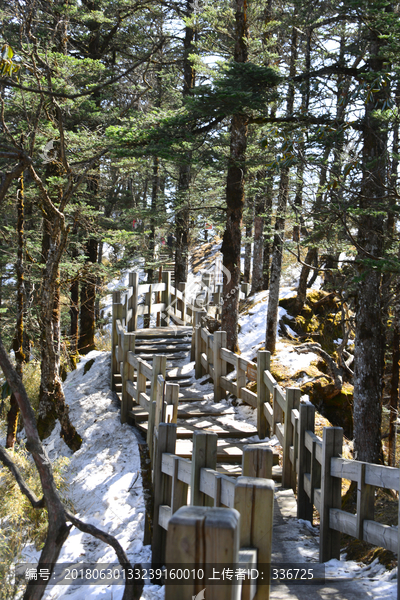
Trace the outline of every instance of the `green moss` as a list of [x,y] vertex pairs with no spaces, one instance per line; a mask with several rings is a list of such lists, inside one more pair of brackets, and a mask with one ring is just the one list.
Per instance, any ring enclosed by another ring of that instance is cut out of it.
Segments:
[[308,394],[312,403],[316,406],[317,410],[331,422],[335,426],[343,427],[345,436],[352,439],[353,435],[353,421],[352,416],[353,394],[353,386],[347,383],[344,384],[340,393],[337,392],[332,381],[329,377],[321,375],[318,379],[304,383],[301,387],[302,394]]
[[279,305],[286,309],[287,313],[282,319],[285,324],[290,326],[305,341],[309,335],[311,340],[320,343],[323,349],[332,354],[336,348],[335,339],[342,337],[341,318],[341,311],[339,299],[321,290],[309,290],[307,294],[307,300],[302,310],[298,314],[296,310],[296,298],[287,298],[280,300]]
[[86,362],[86,364],[84,366],[84,375],[88,372],[93,365],[95,361],[94,357],[93,359],[90,360]]

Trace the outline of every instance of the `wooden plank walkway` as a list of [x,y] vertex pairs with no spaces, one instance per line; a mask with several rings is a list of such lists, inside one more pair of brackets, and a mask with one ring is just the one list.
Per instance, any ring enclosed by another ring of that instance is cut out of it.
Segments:
[[[224,422],[227,416],[235,414],[234,407],[215,408],[210,400],[204,397],[210,393],[205,394],[194,378],[194,370],[187,366],[190,361],[192,327],[168,327],[163,328],[141,329],[136,332],[135,354],[148,362],[152,362],[153,356],[162,355],[167,355],[167,373],[166,380],[180,385],[177,431],[176,455],[190,459],[192,455],[192,442],[193,432],[198,430],[217,433],[218,437],[217,452],[217,469],[222,473],[238,476],[241,472],[241,466],[243,447],[249,443],[246,439],[257,435],[256,427],[244,421],[237,421],[237,425]],[[146,438],[148,426],[148,413],[139,406],[135,406],[132,411],[136,426]],[[277,481],[281,481],[281,468],[278,464],[278,455],[274,454],[273,478]]]

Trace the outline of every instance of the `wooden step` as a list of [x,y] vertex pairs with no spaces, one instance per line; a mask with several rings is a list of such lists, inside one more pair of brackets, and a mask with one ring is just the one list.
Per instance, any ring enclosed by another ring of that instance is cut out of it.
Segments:
[[141,353],[135,351],[135,355],[140,358],[142,358],[147,361],[150,362],[152,361],[152,356],[155,355],[163,355],[167,357],[167,360],[176,360],[183,359],[187,358],[188,354],[185,352],[181,352],[181,351],[174,354],[170,353],[162,352],[161,351],[156,353],[153,351],[151,354]]
[[[188,411],[183,409],[178,409],[178,418],[183,420],[188,419],[202,417],[222,416],[228,414],[233,414],[226,412],[216,410],[208,410],[205,412],[201,412],[201,409],[196,409]],[[148,420],[148,412],[139,406],[134,406],[130,412],[130,416],[133,417],[136,421],[140,422]]]
[[136,345],[146,347],[152,346],[156,347],[165,345],[166,344],[173,347],[178,346],[184,346],[190,348],[191,342],[184,341],[181,337],[175,338],[167,337],[169,338],[139,338]]
[[170,345],[166,346],[167,345],[151,346],[144,346],[135,346],[135,354],[156,354],[154,355],[163,354],[173,354],[185,352],[186,354],[190,350],[190,346],[184,345],[178,345],[174,346]]
[[[177,439],[191,439],[194,431],[201,431],[211,433],[217,433],[219,439],[242,439],[247,437],[251,437],[257,434],[257,430],[244,432],[231,428],[223,428],[219,425],[210,423],[210,425],[206,425],[202,427],[187,423],[181,424],[178,418],[177,429]],[[142,422],[137,426],[147,434],[147,422]]]
[[192,334],[192,326],[176,326],[174,327],[156,328],[142,329],[135,331],[136,339],[169,338],[181,338]]

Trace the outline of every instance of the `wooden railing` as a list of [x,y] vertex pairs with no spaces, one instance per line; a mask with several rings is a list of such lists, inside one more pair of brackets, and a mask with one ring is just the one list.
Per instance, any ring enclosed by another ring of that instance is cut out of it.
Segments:
[[[219,402],[228,392],[257,409],[257,427],[260,440],[273,435],[277,436],[283,449],[282,485],[293,489],[297,494],[297,517],[312,521],[314,506],[320,514],[320,561],[324,562],[333,558],[340,559],[340,532],[398,553],[400,546],[399,528],[382,524],[374,521],[374,499],[376,487],[399,491],[400,483],[398,468],[370,464],[342,458],[343,446],[343,430],[339,427],[324,427],[322,439],[314,434],[315,408],[310,402],[300,402],[301,391],[296,388],[282,389],[270,373],[270,352],[262,351],[257,352],[257,363],[246,360],[226,348],[226,333],[219,331],[212,334],[202,324],[205,312],[196,314],[194,355],[196,359],[195,371],[198,378],[207,373],[213,378],[215,400]],[[357,482],[357,513],[353,515],[341,509],[342,478]],[[245,387],[249,380],[257,381],[257,395]],[[227,375],[229,363],[234,369]]]
[[[156,433],[156,445],[153,476],[155,504],[153,522],[152,558],[154,567],[166,562],[183,563],[193,562],[193,566],[197,568],[218,563],[237,563],[246,568],[271,563],[271,545],[272,539],[274,483],[272,478],[273,451],[264,444],[254,444],[243,449],[242,476],[235,478],[218,473],[216,469],[217,453],[217,434],[200,432],[193,433],[193,449],[191,461],[175,455],[176,425],[161,423]],[[207,532],[207,527],[198,527],[197,521],[211,516],[207,511],[182,511],[188,504],[188,492],[190,488],[190,506],[233,509],[230,513],[219,513],[218,518],[210,519],[210,527],[216,530],[226,528],[226,517],[237,526],[231,532],[231,557],[227,556],[225,546],[210,543],[210,536],[218,540],[218,531]],[[268,600],[269,596],[268,581],[260,590],[253,586],[237,598]],[[177,598],[180,586],[167,586],[167,596]],[[189,552],[188,543],[198,552]],[[228,593],[220,587],[218,591],[222,594]],[[235,549],[235,535],[237,539],[237,553]],[[237,510],[240,516],[240,520],[235,516]],[[199,552],[199,548],[204,548],[206,552]],[[183,529],[185,538],[182,542]]]
[[154,429],[161,422],[176,422],[179,397],[179,384],[165,382],[167,357],[163,355],[156,355],[152,357],[152,364],[135,355],[136,332],[126,332],[123,322],[124,305],[120,301],[120,292],[114,292],[112,331],[112,353],[111,386],[112,391],[118,391],[118,385],[116,381],[116,373],[121,375],[121,423],[132,422],[133,415],[132,410],[134,405],[139,406],[148,413],[147,443],[149,447],[150,458],[153,458],[153,449]]
[[[207,286],[209,293],[198,294],[196,299],[188,301],[185,284],[177,284],[177,289],[170,285],[170,273],[164,273],[162,284],[138,285],[137,274],[130,274],[130,286],[125,303],[121,304],[119,292],[114,293],[112,341],[112,385],[115,390],[115,373],[121,373],[122,383],[121,422],[129,420],[133,399],[149,413],[148,441],[153,457],[155,478],[159,472],[161,483],[157,483],[160,501],[157,506],[156,527],[163,530],[183,501],[189,484],[193,489],[194,498],[198,493],[205,505],[215,502],[231,507],[232,499],[224,502],[223,498],[232,498],[232,485],[215,472],[215,467],[204,464],[198,487],[190,474],[190,484],[187,473],[189,461],[174,456],[175,444],[161,443],[162,451],[157,448],[165,420],[176,421],[178,402],[178,386],[169,388],[165,381],[165,357],[160,357],[150,365],[134,355],[137,314],[152,314],[163,311],[162,327],[172,323],[192,324],[194,328],[192,352],[197,379],[207,372],[213,378],[215,400],[220,401],[229,392],[257,409],[257,428],[260,439],[273,435],[277,436],[283,448],[282,485],[297,492],[297,517],[312,521],[313,507],[320,513],[320,562],[340,557],[340,533],[344,533],[398,553],[400,545],[399,528],[382,524],[374,520],[374,505],[375,487],[399,491],[399,469],[342,458],[343,432],[340,427],[324,427],[322,438],[315,435],[315,409],[310,402],[300,402],[300,389],[294,388],[282,389],[270,373],[270,354],[265,351],[258,351],[256,364],[226,349],[226,333],[219,331],[212,334],[203,325],[207,312],[199,309],[216,303],[218,287]],[[353,515],[341,509],[342,478],[357,482],[357,513]],[[246,387],[249,380],[257,381],[257,394]],[[137,302],[139,295],[145,293],[147,299],[142,307]],[[161,302],[153,302],[157,293],[162,295]],[[146,393],[149,380],[150,394]]]
[[[161,276],[161,283],[139,284],[139,274],[135,272],[129,274],[129,284],[124,300],[123,321],[128,332],[132,332],[138,329],[138,316],[158,315],[161,327],[166,327],[172,325],[194,325],[195,314],[199,311],[212,305],[216,307],[215,314],[219,313],[221,307],[222,291],[222,284],[217,283],[212,273],[204,273],[200,282],[191,287],[186,283],[178,283],[174,287],[171,282],[171,271],[164,271]],[[244,299],[248,296],[250,289],[249,283],[241,285],[240,299]],[[144,294],[144,301],[138,301]]]

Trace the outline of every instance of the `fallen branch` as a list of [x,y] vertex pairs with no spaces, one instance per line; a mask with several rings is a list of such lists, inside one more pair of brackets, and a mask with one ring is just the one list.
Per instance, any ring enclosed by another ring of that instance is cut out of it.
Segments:
[[343,385],[343,375],[340,368],[336,363],[332,357],[317,343],[306,343],[299,346],[295,347],[295,351],[299,353],[304,353],[313,352],[319,355],[325,362],[331,375],[334,382],[334,386],[336,391],[337,390],[339,394]]

